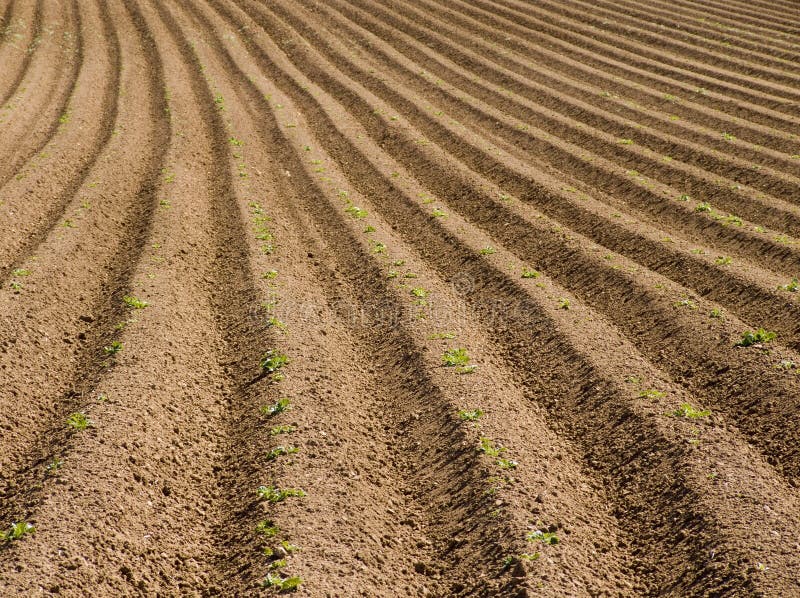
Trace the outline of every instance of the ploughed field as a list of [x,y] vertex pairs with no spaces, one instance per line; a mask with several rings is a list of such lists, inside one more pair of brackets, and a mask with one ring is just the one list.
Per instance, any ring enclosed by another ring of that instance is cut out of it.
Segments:
[[305,596],[799,596],[800,582],[800,6],[791,0],[448,0],[2,0],[0,8],[0,582],[3,596],[266,595],[292,591]]

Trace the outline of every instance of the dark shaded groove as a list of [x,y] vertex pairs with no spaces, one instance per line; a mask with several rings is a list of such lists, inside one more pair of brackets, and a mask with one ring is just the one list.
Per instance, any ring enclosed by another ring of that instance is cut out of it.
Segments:
[[[103,348],[114,338],[114,324],[122,319],[126,311],[122,297],[129,292],[136,263],[131,257],[141,255],[147,240],[158,201],[159,174],[169,147],[171,125],[165,115],[166,104],[163,93],[159,93],[165,86],[163,69],[141,14],[135,4],[125,2],[124,5],[142,41],[143,53],[149,65],[150,83],[154,91],[149,109],[161,122],[153,127],[153,151],[144,154],[147,158],[147,174],[133,198],[120,229],[125,231],[114,253],[108,275],[95,302],[89,309],[90,313],[100,314],[89,327],[70,381],[70,389],[55,399],[56,413],[46,421],[40,422],[34,441],[20,452],[10,468],[13,472],[6,477],[12,482],[0,489],[0,521],[18,521],[34,511],[47,483],[44,466],[58,455],[58,451],[70,445],[71,434],[63,424],[67,415],[90,402],[97,382],[105,370]],[[110,37],[116,39],[116,31],[104,0],[98,0],[104,24]]]
[[[106,148],[113,133],[118,114],[119,102],[119,85],[121,77],[121,61],[119,41],[105,2],[101,1],[99,5],[106,39],[110,39],[110,76],[105,82],[101,112],[99,116],[99,131],[97,137],[88,144],[91,149],[86,153],[76,174],[53,200],[50,206],[46,209],[43,223],[28,235],[17,251],[6,268],[0,268],[0,280],[5,282],[13,270],[23,263],[26,258],[31,255],[57,225],[71,201],[89,177],[93,166]],[[30,155],[34,155],[49,142],[49,137]],[[57,120],[51,136],[59,129]],[[74,90],[74,81],[70,96]]]

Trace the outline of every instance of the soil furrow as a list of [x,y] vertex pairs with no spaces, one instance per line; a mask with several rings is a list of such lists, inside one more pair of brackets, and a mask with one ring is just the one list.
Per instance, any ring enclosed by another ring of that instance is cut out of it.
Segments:
[[[560,39],[556,30],[536,27],[538,44],[531,43],[530,29],[511,19],[499,17],[470,5],[456,3],[459,9],[457,13],[451,6],[443,6],[439,3],[423,0],[419,3],[448,13],[447,20],[494,41],[500,48],[513,50],[526,57],[541,46],[548,45],[541,51],[549,51],[544,64],[567,63],[566,73],[586,72],[587,81],[595,82],[601,77],[607,90],[615,90],[625,85],[623,95],[635,97],[642,94],[636,83],[683,98],[690,98],[694,102],[748,121],[788,132],[797,128],[797,120],[770,108],[761,96],[741,97],[737,90],[693,85],[686,82],[684,77],[676,78],[652,69],[638,68],[637,63],[629,58],[593,52],[573,45]],[[493,60],[508,61],[509,57],[504,58],[495,48],[484,51],[489,55],[494,55]]]
[[[442,246],[452,247],[454,240],[440,233],[432,237],[425,236],[425,242],[420,242],[420,246],[425,247],[425,255],[429,259],[435,256],[450,269],[449,275],[453,275],[453,268],[463,267],[466,258],[462,255],[457,258],[446,252],[442,252]],[[387,180],[383,180],[377,185],[371,184],[363,190],[367,195],[374,197],[387,193],[393,197],[397,197],[396,193],[385,190],[392,185]],[[392,225],[396,227],[398,222],[406,222],[404,228],[414,231],[421,231],[419,218],[409,219],[409,214],[400,208],[395,208],[401,211]],[[352,177],[351,182],[355,185],[360,184],[355,181],[367,181],[375,176],[366,177],[364,168],[354,166],[353,162],[348,162]],[[398,206],[397,200],[382,201],[382,209],[392,210],[389,206]],[[332,129],[331,123],[320,126],[320,130],[328,131]],[[487,276],[482,271],[480,276],[477,276],[473,279],[485,281]],[[494,287],[485,292],[495,295],[500,291]],[[486,298],[479,296],[474,299],[479,303]],[[517,330],[528,330],[528,326],[518,326]],[[521,313],[529,313],[529,309],[523,309]],[[434,243],[432,239],[441,239],[438,243]],[[352,149],[345,155],[353,155]],[[564,361],[570,361],[574,363],[574,359]],[[274,57],[274,52],[269,55]],[[416,233],[409,233],[413,236]]]
[[[597,2],[594,7],[603,7],[603,14],[623,15],[636,24],[656,30],[666,27],[672,29],[671,33],[690,43],[699,44],[713,44],[716,49],[733,52],[746,58],[756,56],[766,64],[778,64],[786,66],[798,58],[797,50],[783,41],[771,39],[771,45],[762,42],[761,38],[752,34],[746,36],[744,31],[730,31],[705,25],[701,20],[696,24],[687,22],[685,14],[679,17],[672,11],[666,9],[661,10],[657,2],[651,2],[647,7],[647,12],[641,9],[643,5],[624,1],[612,2]],[[676,19],[680,19],[682,27],[678,29],[675,25]]]
[[515,4],[497,0],[479,0],[474,4],[492,13],[529,26],[542,26],[547,30],[557,25],[562,38],[582,47],[611,55],[633,57],[646,62],[657,72],[664,74],[680,75],[683,80],[706,86],[711,89],[727,85],[745,95],[752,91],[760,92],[773,106],[792,105],[800,95],[791,85],[772,83],[762,78],[748,79],[749,73],[734,62],[724,60],[719,64],[695,62],[696,56],[683,56],[661,53],[645,44],[629,42],[622,36],[597,29],[572,20],[554,16],[539,5],[519,7]]
[[[796,251],[785,244],[765,239],[763,235],[728,226],[709,218],[700,218],[695,210],[681,202],[664,200],[662,196],[644,186],[633,184],[620,168],[610,164],[602,171],[603,176],[597,176],[596,163],[589,163],[551,141],[547,144],[550,150],[561,149],[558,156],[568,161],[573,174],[587,172],[587,180],[613,197],[625,189],[628,202],[635,199],[637,208],[662,221],[667,217],[670,225],[705,245],[712,237],[718,250],[732,252],[735,256],[743,253],[753,260],[793,276],[797,269]],[[293,24],[314,40],[327,57],[332,58],[337,66],[381,97],[390,101],[397,108],[402,108],[404,116],[416,124],[423,140],[432,139],[441,144],[452,154],[475,170],[524,200],[539,201],[549,196],[523,172],[524,167],[512,168],[508,160],[504,161],[482,148],[483,144],[466,138],[462,131],[456,131],[456,124],[450,125],[414,108],[416,104],[404,93],[352,62],[342,59],[326,41],[322,40],[307,28],[302,21],[284,12]],[[319,58],[314,58],[310,66],[337,96],[349,96],[354,104],[361,104],[360,119],[375,119],[375,112],[364,101],[318,66]],[[617,202],[615,207],[626,211],[630,209],[624,202]]]
[[[84,31],[77,2],[58,3],[44,3],[47,12],[42,17],[45,22],[55,22],[48,40],[34,52],[26,76],[21,82],[18,94],[3,105],[5,124],[1,133],[5,140],[1,147],[4,151],[4,158],[0,163],[0,189],[4,190],[12,176],[18,181],[29,176],[31,172],[19,172],[27,165],[34,169],[36,158],[44,158],[39,153],[58,132],[62,119],[67,113],[70,99],[83,66],[84,54]],[[49,12],[58,10],[57,15]],[[59,19],[64,19],[63,27]]]
[[789,1],[603,0],[450,0],[336,0],[0,1],[0,281],[0,586],[10,595],[421,597],[626,596],[800,596],[800,427],[800,162],[797,59],[800,10]]
[[[517,95],[525,90],[524,96],[538,105],[558,111],[579,121],[588,119],[597,127],[618,132],[633,131],[637,137],[643,136],[654,141],[661,152],[688,162],[694,162],[696,153],[703,156],[702,165],[726,172],[735,164],[737,176],[748,182],[767,173],[754,172],[752,163],[727,161],[709,152],[710,148],[727,152],[730,146],[719,132],[714,137],[709,132],[690,129],[680,120],[670,120],[662,114],[655,118],[645,113],[642,106],[629,107],[613,98],[605,98],[593,87],[578,85],[555,72],[551,75],[538,68],[524,70],[526,77],[521,77],[505,67],[494,65],[480,55],[465,49],[463,43],[442,44],[443,34],[449,30],[414,27],[406,21],[398,23],[389,18],[389,22],[396,27],[382,27],[380,37],[404,48],[417,56],[428,55],[416,61],[425,64],[428,70],[438,63],[435,54],[447,56],[468,73],[478,71],[488,80],[506,89],[513,89]],[[788,173],[800,174],[800,165],[785,153],[765,152],[762,147],[757,150],[737,144],[737,152],[764,166],[768,165]],[[505,96],[494,91],[491,95],[492,102],[500,106],[516,106],[519,102],[514,96]],[[664,130],[670,137],[660,137],[641,128],[645,124]],[[459,87],[481,88],[481,83],[464,79],[461,73]],[[411,49],[403,34],[413,29],[417,48]],[[774,142],[774,135],[764,136],[760,133],[755,136],[760,144]],[[375,22],[362,13],[356,19],[365,26]],[[777,174],[769,178],[772,183],[780,185],[786,184]],[[682,110],[658,96],[659,100],[677,112]],[[619,116],[608,114],[609,101],[614,104],[614,110]],[[387,15],[385,10],[373,10],[372,15]],[[452,68],[443,65],[438,71],[451,72]],[[419,13],[403,12],[408,17],[412,18]],[[526,113],[512,108],[509,113]],[[425,46],[436,47],[436,52],[429,50]],[[775,192],[775,187],[768,187],[767,192]]]
[[[121,67],[119,41],[103,2],[98,7],[107,51],[95,46],[93,41],[88,44],[86,49],[93,58],[91,65],[81,71],[75,85],[75,94],[69,99],[68,119],[62,117],[60,126],[66,127],[58,142],[63,150],[46,164],[38,166],[27,185],[28,190],[35,185],[34,193],[44,200],[40,206],[31,202],[31,195],[11,199],[7,205],[15,210],[16,235],[3,244],[0,256],[0,279],[5,280],[26,259],[57,225],[69,227],[69,221],[63,219],[66,208],[83,187],[88,184],[92,169],[114,135],[120,132],[115,128],[119,108]],[[92,85],[97,76],[102,82],[102,91],[98,94]],[[70,169],[63,168],[64,159],[72,165]]]
[[[480,129],[482,134],[490,133],[489,127],[495,130],[501,128],[514,138],[514,142],[504,148],[511,153],[515,153],[523,159],[528,158],[534,150],[538,158],[552,164],[554,168],[563,168],[563,164],[572,162],[575,156],[581,153],[578,148],[563,150],[546,141],[548,133],[544,132],[533,137],[538,140],[532,145],[530,130],[520,131],[519,126],[512,122],[501,122],[503,117],[493,114],[487,114],[485,108],[477,105],[469,106],[466,113],[458,108],[468,100],[459,94],[457,101],[441,87],[441,83],[434,85],[423,84],[412,72],[413,66],[407,66],[405,71],[408,76],[402,79],[407,89],[418,88],[420,94],[427,99],[431,98],[431,92],[438,99],[448,102],[450,116],[455,116],[461,121],[487,122],[487,126]],[[691,193],[698,193],[705,200],[709,200],[731,210],[753,216],[753,211],[741,205],[740,195],[732,196],[727,194],[720,188],[721,182],[716,180],[707,184],[695,177],[690,177],[689,182],[682,176],[676,179],[673,177],[669,182],[681,183],[680,189],[690,188]],[[613,178],[614,183],[608,182],[604,190],[618,194],[623,188],[632,189],[634,196],[640,192],[640,185],[632,184],[629,173],[624,176],[597,169],[592,165],[586,163],[592,161],[583,154],[568,172],[575,173],[579,169],[590,172],[590,180],[593,184],[598,177]],[[660,170],[659,162],[637,153],[629,157],[622,155],[628,162],[628,166],[643,167],[646,160],[650,166]],[[759,214],[765,214],[772,225],[784,226],[786,218],[777,217],[774,203],[767,209],[760,210]],[[568,122],[554,122],[554,129],[548,130],[569,138],[563,131],[570,126]],[[616,139],[607,139],[595,144],[593,150],[616,146]],[[392,58],[371,44],[370,53],[381,52],[382,59],[379,64],[386,65]],[[534,120],[540,125],[549,118],[545,115],[537,118],[525,118],[529,122]],[[588,136],[582,130],[576,129],[578,139],[572,139],[578,141]],[[676,155],[680,154],[675,146],[669,146]],[[341,51],[337,58],[338,64],[342,64]],[[617,164],[625,160],[618,160],[613,167],[619,172]],[[537,149],[535,143],[541,144],[542,150]],[[347,29],[347,34],[355,34],[351,29]],[[482,95],[482,99],[486,98],[491,92]],[[498,97],[499,93],[495,92],[492,97]],[[680,193],[676,191],[673,196],[677,197]],[[430,61],[424,63],[430,67]],[[731,205],[731,199],[736,203]]]
[[32,57],[41,42],[42,30],[42,1],[38,0],[34,6],[29,25],[25,16],[11,17],[15,2],[10,2],[7,8],[0,28],[4,33],[1,40],[6,42],[13,33],[13,27],[10,23],[13,17],[21,24],[25,23],[25,29],[30,29],[30,35],[24,40],[28,43],[21,44],[19,38],[14,41],[14,49],[23,53],[22,59],[17,62],[16,74],[11,76],[6,84],[6,77],[15,71],[11,66],[13,58],[5,53],[10,53],[10,47],[1,48],[6,52],[0,51],[0,64],[4,64],[4,71],[0,81],[0,106],[5,107],[9,100],[16,92],[29,70]]
[[[104,348],[113,340],[115,326],[127,316],[122,298],[129,291],[133,264],[129,257],[142,251],[155,207],[154,190],[169,138],[169,123],[163,120],[163,77],[144,41],[144,71],[133,65],[135,49],[126,42],[123,50],[127,54],[125,82],[143,93],[133,93],[130,101],[121,107],[119,126],[131,133],[125,141],[114,139],[89,174],[103,178],[103,172],[113,171],[115,164],[128,163],[129,176],[115,176],[113,180],[103,180],[103,189],[97,193],[87,190],[84,198],[74,200],[67,209],[77,228],[54,232],[38,247],[36,259],[29,259],[14,276],[21,289],[3,289],[4,317],[7,323],[2,336],[2,367],[6,374],[6,392],[2,393],[3,429],[16,432],[3,443],[3,520],[28,512],[39,498],[45,466],[68,438],[64,420],[87,401],[87,388],[103,370]],[[136,149],[154,143],[153,151],[142,154]],[[36,393],[28,393],[26,385],[34,383]],[[104,242],[91,241],[99,236]]]
[[[420,369],[404,381],[395,377],[385,378],[379,373],[397,371],[396,359],[399,354],[410,363],[421,361],[420,350],[404,329],[397,330],[391,320],[385,320],[383,324],[377,322],[378,329],[363,329],[360,325],[350,333],[365,344],[366,353],[377,361],[374,368],[377,383],[384,387],[395,387],[397,395],[383,400],[388,402],[364,406],[368,412],[393,413],[392,404],[405,405],[400,411],[403,418],[411,421],[400,426],[404,436],[410,434],[431,439],[430,433],[413,424],[416,418],[409,418],[412,410],[429,407],[429,400],[435,407],[431,417],[444,418],[439,429],[447,432],[435,446],[429,446],[425,453],[453,453],[453,447],[458,447],[454,465],[444,465],[440,456],[428,466],[417,464],[423,471],[437,471],[432,481],[423,476],[403,474],[397,470],[395,486],[409,489],[427,485],[428,490],[412,491],[421,505],[415,509],[424,521],[423,530],[437,541],[439,552],[444,552],[442,545],[452,541],[453,529],[442,528],[443,523],[431,522],[432,514],[470,502],[467,498],[477,493],[483,484],[476,480],[469,482],[472,477],[467,471],[480,472],[473,463],[474,453],[462,449],[467,444],[458,426],[453,426],[451,397],[447,397]],[[329,303],[343,307],[343,300],[352,304],[347,308],[364,311],[372,309],[377,305],[388,314],[401,313],[401,309],[386,288],[383,277],[375,271],[368,253],[363,249],[354,249],[355,254],[352,258],[347,253],[329,256],[328,267],[319,266],[319,254],[313,250],[314,259],[323,280],[342,278],[353,289],[362,287],[368,279],[372,289],[366,296],[372,297],[369,302],[364,302],[365,295],[345,291],[340,284],[326,286],[325,294]],[[341,248],[348,245],[358,245],[330,207],[321,209],[320,198],[309,197],[304,203],[307,210],[319,219],[316,228],[325,231],[323,240],[310,239],[312,246],[317,246],[324,256],[334,247]],[[286,140],[280,137],[277,122],[272,122],[271,127],[262,134],[269,140],[268,146],[276,145],[282,149],[276,154],[285,158],[297,150],[286,146]],[[271,112],[261,95],[252,89],[250,94],[242,100],[242,105],[247,106],[261,103],[263,111],[250,114],[254,123],[262,122],[264,112]],[[393,462],[409,459],[426,461],[430,459],[413,450],[414,444],[409,442],[409,447],[400,453],[383,457]],[[316,186],[308,179],[298,181],[297,176],[302,176],[285,160],[280,166],[279,173],[290,166],[295,175],[292,179],[294,187],[312,189]],[[458,581],[463,588],[475,582],[464,583],[463,576],[446,570],[441,573],[445,579],[437,583],[453,584]],[[428,576],[439,577],[440,564],[436,555],[432,554],[426,567]],[[453,466],[458,468],[463,485],[454,489],[446,471]],[[392,546],[385,546],[383,553],[385,558],[405,560],[402,555],[408,548],[397,547],[398,554],[386,550]],[[483,529],[497,527],[489,521],[480,524],[480,514],[468,514],[469,520]],[[221,68],[231,73],[236,67],[229,57]],[[496,542],[506,534],[494,532],[487,536],[487,541]],[[469,533],[466,521],[454,529],[457,534]],[[465,561],[457,549],[454,555],[447,558],[454,562]],[[427,551],[419,542],[414,550],[422,558]],[[283,191],[297,198],[297,189]],[[389,508],[389,520],[396,519],[391,516],[393,509]],[[400,437],[401,445],[408,441]],[[321,194],[321,190],[315,189],[315,194]],[[502,518],[497,523],[504,526]],[[419,402],[424,395],[426,402]],[[205,22],[206,17],[199,17]]]
[[[719,20],[715,22],[731,23],[736,26],[750,25],[768,34],[777,34],[775,33],[798,35],[800,31],[793,28],[786,28],[781,21],[790,18],[787,12],[780,12],[780,19],[761,20],[761,13],[754,13],[749,10],[754,5],[737,2],[726,3],[722,5],[714,2],[704,2],[700,4],[696,2],[678,1],[673,4],[677,7],[689,7],[703,13],[707,19],[712,16]],[[731,9],[734,5],[737,9],[737,20],[731,20]],[[797,9],[795,4],[792,8]]]
[[[790,443],[784,443],[785,433],[781,423],[793,408],[796,382],[771,366],[767,357],[748,353],[749,359],[743,358],[744,352],[734,349],[730,331],[706,345],[696,345],[697,329],[709,326],[688,313],[666,308],[664,300],[635,278],[612,268],[598,258],[588,256],[563,259],[574,252],[558,233],[546,230],[530,231],[531,223],[498,206],[496,200],[466,182],[454,183],[452,172],[447,177],[442,170],[443,156],[426,157],[430,147],[421,147],[381,118],[375,118],[374,105],[336,84],[336,97],[347,98],[349,108],[375,140],[405,165],[425,165],[423,181],[434,191],[447,198],[463,213],[470,205],[469,216],[502,241],[513,246],[519,257],[554,269],[552,276],[601,311],[623,330],[627,330],[636,346],[648,357],[663,360],[671,375],[686,382],[693,390],[701,392],[719,404],[724,404],[728,414],[733,417],[751,434],[757,429],[762,436],[759,445],[775,463],[782,461],[790,478],[796,475],[797,462],[795,452]],[[746,420],[741,418],[743,404],[731,396],[730,389],[744,386],[749,406],[773,404],[772,397],[781,396],[780,402],[771,413],[750,414]],[[318,60],[306,60],[300,52],[290,54],[290,59],[305,70],[320,85],[333,84],[320,69]],[[705,367],[687,367],[687,343],[697,352],[692,357]],[[599,297],[591,293],[591,288],[608,288],[607,292]],[[528,191],[512,188],[512,192],[522,198]],[[544,248],[543,235],[555,244]],[[484,206],[494,204],[497,209],[488,213]]]
[[[707,44],[691,44],[679,40],[676,35],[650,31],[640,26],[636,21],[625,23],[626,19],[620,16],[609,22],[608,15],[594,6],[588,12],[586,6],[573,7],[566,3],[543,2],[536,4],[542,11],[546,11],[549,19],[568,19],[572,22],[610,35],[619,36],[638,42],[645,47],[657,47],[682,60],[696,60],[702,64],[731,70],[738,74],[744,75],[790,87],[797,86],[798,80],[795,73],[777,68],[772,64],[757,63],[753,52],[743,53],[740,57],[734,48],[710,49]],[[503,3],[506,7],[528,14],[535,14],[516,1],[511,0]],[[674,30],[679,23],[674,20],[667,25]]]

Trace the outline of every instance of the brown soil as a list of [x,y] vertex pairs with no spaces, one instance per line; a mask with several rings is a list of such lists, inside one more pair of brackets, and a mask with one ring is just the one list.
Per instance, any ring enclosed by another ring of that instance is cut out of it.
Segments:
[[[294,579],[301,596],[800,596],[800,110],[800,9],[791,1],[586,0],[297,0],[96,0],[60,2],[5,0],[0,11],[0,530],[0,594],[11,596],[271,596]],[[774,331],[774,340],[738,347],[745,331]],[[465,363],[448,367],[443,357],[455,349],[466,350]],[[289,362],[262,364],[269,351]]]

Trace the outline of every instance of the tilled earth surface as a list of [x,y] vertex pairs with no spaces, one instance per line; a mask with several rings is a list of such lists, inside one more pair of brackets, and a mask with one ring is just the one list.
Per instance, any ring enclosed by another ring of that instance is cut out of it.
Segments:
[[0,593],[4,596],[267,596],[293,589],[302,596],[800,596],[800,70],[800,5],[788,0],[537,0],[3,0],[0,6]]

